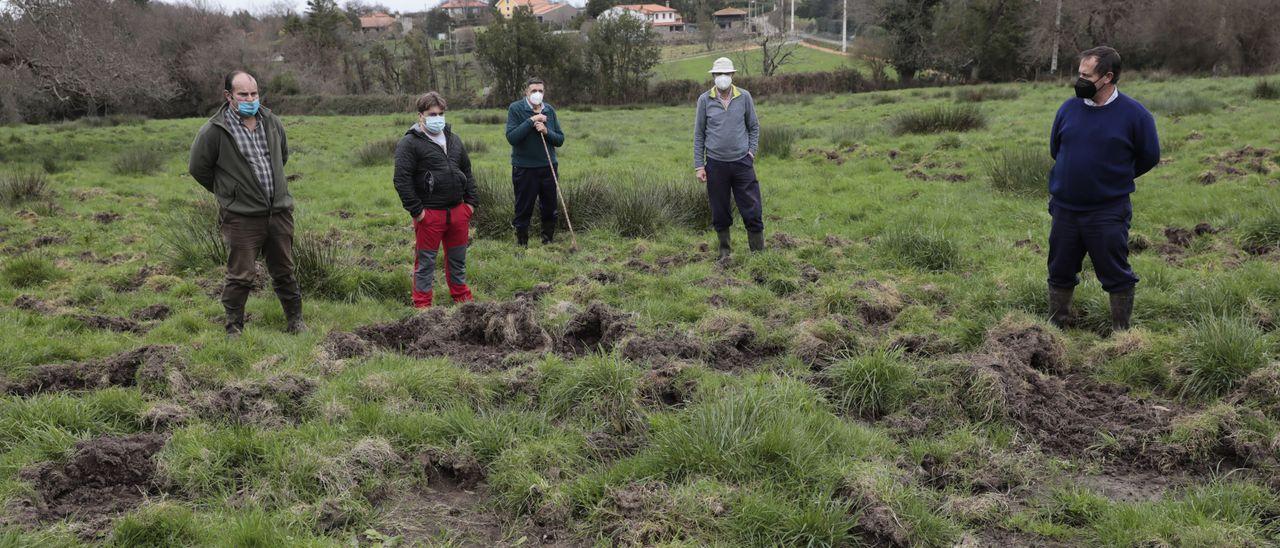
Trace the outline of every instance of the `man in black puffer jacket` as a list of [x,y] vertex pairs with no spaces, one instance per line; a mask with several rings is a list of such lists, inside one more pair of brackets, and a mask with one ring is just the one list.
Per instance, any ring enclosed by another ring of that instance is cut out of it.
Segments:
[[446,281],[455,304],[470,301],[472,296],[465,280],[465,264],[470,219],[479,203],[469,157],[461,140],[445,122],[446,101],[435,91],[424,94],[416,101],[420,119],[406,133],[396,146],[393,182],[404,207],[412,217],[416,236],[415,257],[412,285],[412,297],[415,308],[426,308],[432,304],[435,265],[439,246],[443,243],[446,256]]

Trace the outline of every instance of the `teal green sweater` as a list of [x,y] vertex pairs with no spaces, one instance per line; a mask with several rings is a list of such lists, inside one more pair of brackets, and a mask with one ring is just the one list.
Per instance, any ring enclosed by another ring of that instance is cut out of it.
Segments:
[[559,124],[555,109],[544,102],[541,113],[547,116],[546,150],[539,135],[530,119],[535,114],[526,99],[521,99],[509,105],[506,129],[506,138],[512,147],[511,162],[513,166],[522,168],[545,167],[549,165],[547,157],[549,150],[552,165],[557,163],[555,148],[560,147],[564,144],[565,136]]

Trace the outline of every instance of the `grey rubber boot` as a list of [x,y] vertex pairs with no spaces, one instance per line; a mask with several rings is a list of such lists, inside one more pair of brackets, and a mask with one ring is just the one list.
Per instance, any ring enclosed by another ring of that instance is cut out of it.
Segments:
[[1052,325],[1061,329],[1065,329],[1070,319],[1074,288],[1062,288],[1053,286],[1049,286],[1048,291],[1048,300],[1050,315],[1049,319]]
[[1129,330],[1133,307],[1135,290],[1131,287],[1130,289],[1110,294],[1110,310],[1112,329],[1113,332]]

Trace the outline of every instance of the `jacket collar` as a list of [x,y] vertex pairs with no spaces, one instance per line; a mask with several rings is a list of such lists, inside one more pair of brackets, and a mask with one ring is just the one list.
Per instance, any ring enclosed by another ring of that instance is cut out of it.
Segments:
[[[730,102],[741,95],[740,90],[735,85],[731,85],[732,90]],[[717,89],[713,86],[708,93],[709,97],[713,99],[717,99],[718,97]]]
[[[215,113],[211,117],[209,121],[211,124],[230,130],[230,128],[226,127],[225,118],[230,108],[229,104],[224,101]],[[264,122],[272,115],[270,109],[264,106],[260,106],[258,116],[260,122]]]

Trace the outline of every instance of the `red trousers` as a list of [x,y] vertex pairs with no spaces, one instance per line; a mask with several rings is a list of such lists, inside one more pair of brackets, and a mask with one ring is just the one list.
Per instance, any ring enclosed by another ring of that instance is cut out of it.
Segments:
[[447,210],[425,210],[423,220],[414,222],[416,238],[412,297],[414,306],[421,309],[432,305],[435,266],[439,249],[442,243],[445,250],[445,264],[446,280],[453,302],[459,303],[473,300],[465,279],[465,265],[468,240],[469,222],[472,214],[469,206],[464,203]]

